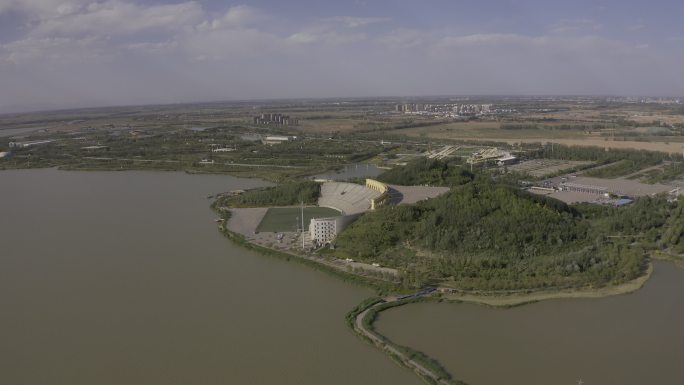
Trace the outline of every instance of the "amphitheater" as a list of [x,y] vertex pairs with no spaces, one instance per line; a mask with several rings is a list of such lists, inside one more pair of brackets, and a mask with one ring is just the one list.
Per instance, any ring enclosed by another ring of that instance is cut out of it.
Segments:
[[321,187],[321,194],[317,204],[322,207],[330,207],[341,211],[343,215],[350,215],[362,213],[375,208],[385,203],[389,195],[387,186],[374,180],[368,179],[365,186],[352,183],[338,182],[325,182]]

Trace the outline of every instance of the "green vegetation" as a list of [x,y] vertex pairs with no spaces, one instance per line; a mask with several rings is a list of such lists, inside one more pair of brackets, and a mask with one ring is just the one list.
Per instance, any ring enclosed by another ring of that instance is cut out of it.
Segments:
[[[301,209],[298,207],[280,207],[278,208],[269,208],[260,223],[257,227],[257,231],[276,232],[293,232],[298,230],[301,226]],[[312,218],[321,218],[326,217],[339,216],[340,212],[331,208],[321,207],[304,207],[304,219],[305,229],[308,229],[308,224]]]
[[[78,136],[62,133],[43,134],[30,137],[25,141],[49,139],[56,141],[47,144],[15,149],[12,158],[0,160],[0,169],[13,168],[57,167],[75,170],[118,170],[141,169],[197,172],[208,173],[223,173],[246,177],[258,177],[274,181],[290,180],[323,172],[332,168],[374,157],[384,149],[380,144],[365,141],[339,140],[332,141],[321,138],[301,138],[273,145],[265,144],[260,140],[268,135],[285,135],[290,133],[275,129],[256,133],[248,127],[237,124],[223,124],[201,131],[194,131],[187,129],[161,126],[143,130],[114,130],[110,128],[84,131]],[[8,141],[0,137],[0,148],[8,148]]]
[[640,180],[646,183],[662,183],[671,181],[676,179],[681,176],[684,172],[684,163],[678,162],[672,162],[671,164],[655,169],[644,172],[637,175]]
[[668,214],[669,216],[665,225],[665,230],[662,236],[657,241],[661,249],[671,254],[679,256],[680,258],[684,256],[684,201],[679,200],[676,206],[672,207]]
[[[458,188],[441,197],[409,206],[388,207],[366,215],[338,236],[336,252],[341,256],[380,263],[405,270],[404,285],[417,287],[433,281],[455,281],[459,288],[496,290],[576,285],[634,278],[640,273],[641,253],[601,247],[601,255],[597,254],[588,237],[588,226],[576,218],[572,210],[560,202],[530,196],[511,187],[498,185],[486,180],[480,180]],[[610,265],[611,274],[602,276],[604,265]],[[598,276],[586,274],[592,267]]]
[[387,171],[377,177],[378,180],[386,183],[402,185],[421,185],[444,186],[455,186],[465,184],[473,180],[473,174],[460,167],[461,162],[460,158],[449,162],[433,159],[421,158],[402,167],[395,168]]
[[358,315],[365,310],[370,307],[383,301],[383,299],[378,297],[372,297],[364,300],[355,306],[356,307],[346,314],[345,319],[347,324],[350,328],[354,329],[355,325],[355,320]]
[[477,175],[473,181],[453,188],[451,192],[439,197],[412,205],[388,206],[365,215],[338,236],[334,253],[339,257],[377,263],[400,269],[403,287],[418,287],[430,283],[439,283],[466,290],[522,290],[612,285],[632,280],[643,272],[648,252],[658,249],[667,249],[679,253],[684,252],[684,215],[679,203],[668,202],[664,197],[646,197],[637,199],[633,205],[618,208],[592,205],[569,206],[557,200],[529,194],[502,179],[495,181],[487,175]]
[[280,184],[276,186],[250,190],[240,194],[230,195],[226,195],[219,197],[217,205],[231,207],[256,207],[279,206],[291,206],[300,204],[311,205],[316,204],[320,193],[320,184],[312,181],[294,181]]
[[592,177],[605,178],[610,178],[624,176],[638,171],[646,167],[655,165],[661,162],[661,160],[644,158],[645,159],[633,160],[622,160],[605,166],[587,170],[584,175]]
[[608,125],[600,124],[569,124],[549,125],[527,124],[501,124],[499,128],[503,130],[564,130],[587,131],[602,130],[608,128]]

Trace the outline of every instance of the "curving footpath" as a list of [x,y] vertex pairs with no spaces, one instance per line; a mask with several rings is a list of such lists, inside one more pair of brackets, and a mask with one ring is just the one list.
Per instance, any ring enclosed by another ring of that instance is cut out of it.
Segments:
[[[364,322],[370,311],[382,311],[377,309],[386,304],[401,301],[407,297],[385,297],[380,301],[372,304],[358,313],[355,317],[353,326],[353,330],[358,334],[367,339],[376,346],[389,355],[397,359],[398,362],[412,370],[429,384],[436,384],[447,385],[462,384],[461,382],[455,381],[445,377],[439,373],[428,368],[412,359],[403,351],[399,349],[388,339],[365,327]],[[413,297],[421,296],[427,293],[413,295]]]

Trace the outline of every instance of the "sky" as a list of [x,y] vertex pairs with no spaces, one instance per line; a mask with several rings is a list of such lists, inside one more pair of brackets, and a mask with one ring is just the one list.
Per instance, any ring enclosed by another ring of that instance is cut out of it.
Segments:
[[619,1],[555,0],[316,0],[171,1],[127,0],[0,0],[0,112],[101,106],[285,98],[460,95],[570,95],[684,96],[684,23],[684,0]]

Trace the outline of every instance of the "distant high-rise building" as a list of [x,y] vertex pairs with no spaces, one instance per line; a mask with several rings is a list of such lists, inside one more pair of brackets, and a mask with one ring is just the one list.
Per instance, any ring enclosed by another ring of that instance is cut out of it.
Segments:
[[267,114],[264,113],[259,116],[253,118],[253,123],[257,125],[295,125],[299,124],[299,120],[295,118],[292,118],[286,115],[273,113]]

